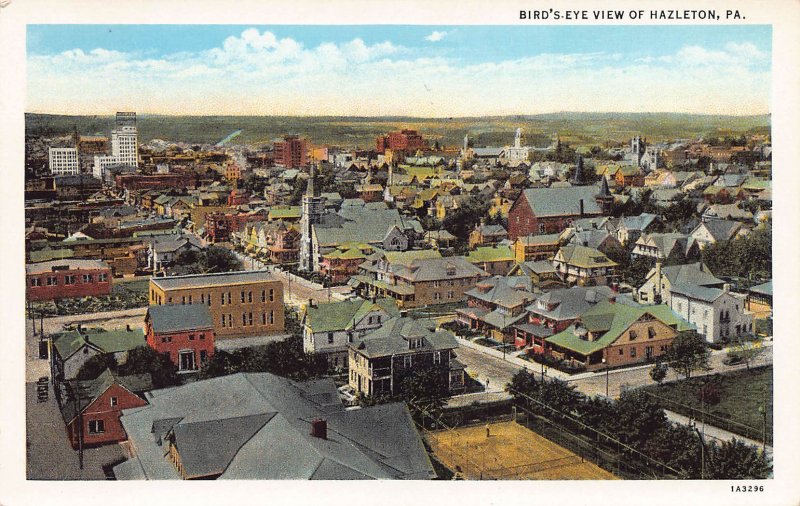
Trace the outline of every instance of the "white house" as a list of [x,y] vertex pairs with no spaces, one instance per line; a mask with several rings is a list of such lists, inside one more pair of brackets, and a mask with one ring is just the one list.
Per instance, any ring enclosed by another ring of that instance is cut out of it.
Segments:
[[677,284],[672,286],[670,306],[675,313],[696,326],[698,333],[711,343],[729,342],[739,336],[753,332],[753,314],[745,310],[745,295],[730,293],[730,285],[725,284],[722,289],[705,287],[689,284]]
[[302,318],[303,332],[303,345],[305,353],[318,353],[325,354],[331,367],[339,369],[347,369],[348,344],[366,335],[367,331],[379,328],[390,318],[399,316],[400,312],[394,300],[389,298],[367,300],[358,299],[322,304],[309,303]]

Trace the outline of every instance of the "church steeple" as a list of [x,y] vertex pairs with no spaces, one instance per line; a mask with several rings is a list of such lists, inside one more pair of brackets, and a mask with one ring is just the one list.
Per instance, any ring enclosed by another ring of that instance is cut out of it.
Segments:
[[570,182],[574,186],[583,186],[588,185],[583,172],[584,168],[583,160],[582,156],[578,155],[576,161],[576,167],[575,172]]
[[600,191],[596,196],[595,194],[595,199],[603,214],[609,214],[611,210],[612,205],[614,201],[614,198],[609,189],[608,183],[606,178],[604,175],[601,179],[601,186]]
[[315,197],[319,196],[318,192],[318,188],[317,188],[315,183],[316,175],[316,163],[312,163],[310,170],[310,173],[306,193],[307,196],[311,197]]

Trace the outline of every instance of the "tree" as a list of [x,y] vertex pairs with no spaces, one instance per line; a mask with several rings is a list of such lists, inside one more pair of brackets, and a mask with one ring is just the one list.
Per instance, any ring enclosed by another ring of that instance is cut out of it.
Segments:
[[233,252],[225,248],[210,246],[205,252],[205,265],[208,272],[224,272],[239,271],[243,269],[242,263]]
[[449,397],[448,372],[444,368],[433,366],[417,369],[412,372],[400,380],[400,397],[407,402],[417,405],[422,404],[428,406],[428,411],[432,410],[437,411],[444,407],[445,401]]
[[170,359],[167,355],[159,353],[148,346],[140,346],[129,351],[125,364],[118,367],[116,372],[123,376],[135,374],[150,374],[152,379],[153,388],[156,389],[179,385],[181,381],[177,371],[177,367]]
[[515,404],[529,405],[530,401],[525,396],[536,398],[539,393],[540,384],[533,375],[524,370],[520,370],[513,376],[511,381],[506,385],[505,390],[512,395]]
[[667,364],[663,363],[662,361],[658,360],[651,370],[650,375],[651,379],[659,385],[661,385],[665,378],[667,374],[668,368]]
[[713,442],[709,447],[705,476],[709,479],[724,479],[728,480],[741,479],[765,479],[769,477],[773,468],[769,458],[755,446],[747,444],[740,440],[734,439],[720,443]]
[[748,371],[750,370],[750,367],[757,357],[761,355],[764,351],[761,340],[747,340],[740,336],[737,339],[736,344],[730,348],[729,354],[739,358],[744,362]]
[[107,369],[116,370],[117,363],[113,355],[114,354],[100,353],[89,358],[80,368],[75,378],[82,381],[87,380],[94,380]]
[[674,339],[668,351],[665,356],[667,362],[671,368],[688,379],[695,370],[703,369],[707,369],[710,353],[703,338],[694,331],[684,331],[679,333]]
[[659,403],[649,395],[641,391],[635,390],[624,392],[614,406],[615,410],[616,429],[617,437],[624,442],[638,448],[642,448],[657,431],[663,430],[668,427],[668,421],[663,409]]

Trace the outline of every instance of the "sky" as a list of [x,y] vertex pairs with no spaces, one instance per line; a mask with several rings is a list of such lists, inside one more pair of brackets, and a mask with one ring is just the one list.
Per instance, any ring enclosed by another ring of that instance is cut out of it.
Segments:
[[27,112],[66,114],[110,114],[118,110],[166,114],[410,116],[440,117],[535,114],[564,111],[615,112],[674,112],[708,114],[761,114],[770,113],[771,27],[766,25],[708,26],[430,26],[408,25],[309,26],[165,25],[29,25],[27,29]]

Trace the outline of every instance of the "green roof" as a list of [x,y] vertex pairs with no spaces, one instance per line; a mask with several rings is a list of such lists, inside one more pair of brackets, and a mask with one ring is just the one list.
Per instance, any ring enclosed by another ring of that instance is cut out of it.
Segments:
[[272,220],[276,219],[289,218],[301,218],[301,206],[292,206],[284,208],[271,208],[268,215],[268,219]]
[[399,316],[399,311],[394,300],[387,298],[382,298],[375,301],[358,299],[316,305],[306,307],[306,323],[314,333],[345,330],[352,327],[368,313],[375,310],[384,310],[390,317]]
[[678,332],[695,328],[691,324],[681,318],[665,305],[641,306],[633,306],[621,303],[613,303],[609,301],[603,301],[587,311],[578,318],[583,327],[592,332],[604,332],[599,338],[593,341],[585,340],[575,334],[576,325],[572,325],[563,331],[546,339],[550,343],[586,355],[596,352],[614,343],[627,328],[647,313],[667,325],[674,326]]
[[61,333],[56,335],[53,340],[53,344],[61,357],[65,359],[88,344],[99,349],[105,353],[114,353],[128,351],[137,347],[146,345],[143,329],[135,328],[128,331],[124,329],[117,329],[106,331],[98,329],[85,329],[80,333],[76,330]]
[[388,251],[384,253],[387,260],[390,264],[410,265],[414,260],[421,259],[431,259],[442,258],[441,254],[438,250],[428,249],[426,250],[394,251]]
[[[596,249],[579,245],[570,244],[562,247],[559,252],[567,264],[583,268],[612,267],[619,265],[612,261],[603,253]],[[559,254],[555,256],[558,258]]]
[[493,262],[502,261],[513,261],[515,257],[510,247],[506,246],[499,246],[495,247],[491,246],[483,246],[471,251],[466,255],[466,259],[471,263]]

